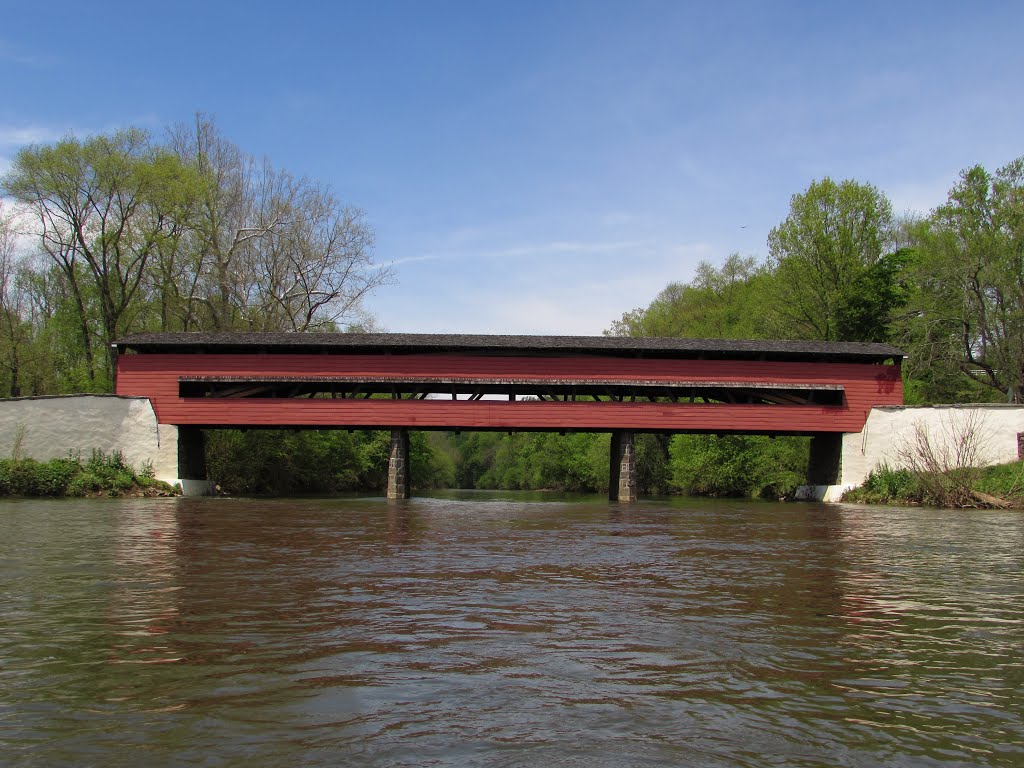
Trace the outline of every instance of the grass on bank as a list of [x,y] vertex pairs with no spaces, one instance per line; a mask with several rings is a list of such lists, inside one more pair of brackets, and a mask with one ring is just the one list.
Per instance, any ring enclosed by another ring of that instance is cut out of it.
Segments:
[[0,496],[62,497],[118,496],[169,496],[178,494],[181,490],[154,478],[152,465],[146,464],[137,472],[127,463],[120,451],[109,454],[95,450],[89,459],[84,461],[77,455],[40,462],[30,458],[0,459]]
[[1003,507],[1024,509],[1024,460],[984,467],[960,467],[942,472],[917,472],[907,469],[897,469],[884,465],[871,472],[864,484],[845,493],[842,500],[847,502],[871,504],[917,504],[948,508]]

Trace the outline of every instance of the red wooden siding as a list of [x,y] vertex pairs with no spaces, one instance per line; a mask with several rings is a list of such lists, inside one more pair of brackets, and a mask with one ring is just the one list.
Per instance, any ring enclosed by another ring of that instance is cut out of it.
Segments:
[[[900,367],[880,364],[649,359],[601,357],[521,357],[427,354],[416,355],[276,354],[140,354],[119,357],[117,394],[149,396],[161,423],[212,426],[257,426],[466,428],[673,431],[823,432],[860,432],[871,406],[903,404]],[[267,378],[396,377],[408,378],[482,380],[526,378],[539,381],[704,382],[748,384],[842,385],[846,396],[844,406],[748,405],[618,402],[533,402],[354,399],[280,399],[180,398],[179,377],[219,377]]]

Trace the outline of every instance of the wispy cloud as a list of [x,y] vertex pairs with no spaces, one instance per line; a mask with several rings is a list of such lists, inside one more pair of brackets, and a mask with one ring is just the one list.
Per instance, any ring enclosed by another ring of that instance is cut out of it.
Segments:
[[464,243],[459,247],[408,256],[401,256],[386,262],[391,266],[399,266],[434,261],[440,261],[516,259],[561,255],[593,255],[623,253],[651,247],[651,243],[640,241],[592,242],[564,241],[563,240],[512,246],[498,246],[494,244],[481,244],[478,248],[469,243]]
[[503,258],[561,254],[603,254],[627,251],[642,247],[649,244],[637,241],[597,242],[563,241],[554,241],[543,243],[536,243],[493,250],[482,254],[486,256]]
[[18,127],[8,126],[0,126],[0,147],[18,147],[33,144],[55,141],[65,135],[66,131],[40,126],[22,126]]
[[[444,259],[452,268],[439,273],[435,267],[411,265],[410,270],[399,276],[400,285],[374,299],[389,327],[397,331],[560,334],[597,335],[625,312],[647,304],[672,280],[689,280],[698,261],[715,257],[710,244],[663,241],[589,241],[553,240],[524,246],[487,248],[486,255],[503,254],[510,263],[495,269],[492,258],[484,258],[485,265],[469,256],[445,252]],[[395,301],[394,296],[406,296],[408,300]]]
[[437,260],[442,258],[441,254],[431,253],[405,257],[400,257],[387,262],[386,263],[391,267],[403,265]]
[[56,129],[40,126],[18,126],[0,125],[0,175],[6,174],[10,170],[12,163],[12,157],[18,149],[28,145],[55,141],[66,133]]

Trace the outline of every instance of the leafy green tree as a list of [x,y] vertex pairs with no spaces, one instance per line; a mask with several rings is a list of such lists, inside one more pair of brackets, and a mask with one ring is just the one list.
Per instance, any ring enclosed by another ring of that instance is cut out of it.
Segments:
[[[173,156],[151,145],[145,132],[131,128],[106,136],[93,136],[83,141],[68,137],[51,146],[33,146],[22,149],[15,158],[10,172],[1,181],[4,191],[33,210],[41,248],[62,271],[77,310],[83,350],[90,380],[96,380],[97,366],[94,361],[94,347],[98,340],[109,352],[108,378],[115,357],[109,344],[126,330],[126,321],[160,241],[181,224],[179,207],[194,176]],[[89,287],[95,291],[101,329],[100,338],[94,338],[85,294]]]
[[731,338],[761,338],[765,332],[763,320],[770,276],[754,257],[744,257],[734,253],[718,269],[704,260],[698,265],[694,279],[690,284],[671,283],[646,307],[627,312],[606,331],[605,335],[650,337]]
[[897,283],[901,257],[884,258],[895,246],[896,225],[888,198],[874,186],[847,180],[837,183],[827,178],[812,183],[805,192],[792,197],[788,217],[770,232],[768,241],[772,273],[772,331],[777,337],[831,341],[857,341],[882,340],[886,335],[892,302],[900,303],[900,291]]
[[991,174],[979,165],[966,169],[949,193],[947,202],[917,229],[917,256],[912,267],[913,295],[903,324],[901,341],[912,355],[908,367],[912,375],[930,385],[925,391],[925,397],[940,392],[978,395],[980,386],[1010,402],[1024,401],[1024,156]]

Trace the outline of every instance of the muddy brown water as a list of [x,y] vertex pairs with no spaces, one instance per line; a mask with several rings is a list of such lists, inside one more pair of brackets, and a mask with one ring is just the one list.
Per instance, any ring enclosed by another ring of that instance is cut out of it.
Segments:
[[677,500],[618,505],[594,498],[452,493],[395,504],[380,499],[264,500],[0,501],[0,765],[493,766],[1024,766],[1024,513]]

